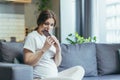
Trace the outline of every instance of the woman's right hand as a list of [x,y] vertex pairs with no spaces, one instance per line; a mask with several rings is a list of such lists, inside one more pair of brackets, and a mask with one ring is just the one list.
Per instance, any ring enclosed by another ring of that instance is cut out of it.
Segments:
[[46,36],[46,40],[44,45],[42,49],[45,53],[51,46],[52,45],[55,43],[54,39],[50,36],[48,36],[47,38]]

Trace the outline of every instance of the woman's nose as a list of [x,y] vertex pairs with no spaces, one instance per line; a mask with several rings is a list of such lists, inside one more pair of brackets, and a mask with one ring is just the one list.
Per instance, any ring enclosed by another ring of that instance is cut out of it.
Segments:
[[44,29],[49,30],[50,30],[50,26],[49,25]]

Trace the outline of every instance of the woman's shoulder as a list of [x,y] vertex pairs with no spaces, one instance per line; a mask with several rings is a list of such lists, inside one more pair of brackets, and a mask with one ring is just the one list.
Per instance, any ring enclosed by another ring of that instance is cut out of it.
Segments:
[[37,31],[33,31],[29,33],[28,36],[29,37],[34,37],[38,36]]
[[29,33],[27,37],[29,38],[33,38],[38,39],[39,38],[43,38],[45,36],[40,35],[37,31],[33,31]]

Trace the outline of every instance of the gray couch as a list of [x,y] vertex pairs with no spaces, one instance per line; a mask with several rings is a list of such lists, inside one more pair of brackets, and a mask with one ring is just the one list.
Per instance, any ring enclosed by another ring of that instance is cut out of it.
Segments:
[[[85,71],[85,75],[83,80],[120,80],[120,61],[119,54],[118,50],[120,49],[120,44],[107,44],[89,43],[85,43],[83,44],[78,44],[74,45],[68,44],[61,44],[62,52],[62,57],[63,59],[61,64],[58,68],[59,72],[60,71],[64,70],[73,66],[79,65],[84,67]],[[26,65],[24,64],[23,57],[23,43],[11,42],[0,42],[0,80],[32,80],[33,74],[32,70],[33,70],[32,66]]]
[[61,64],[58,69],[60,70],[58,71],[61,71],[68,68],[73,66],[80,65],[84,67],[85,71],[85,75],[83,80],[120,80],[120,63],[119,52],[118,52],[120,48],[120,44],[104,44],[100,43],[102,44],[94,43],[85,43],[83,44],[78,44],[74,45],[68,44],[63,44],[61,45],[62,51],[62,55],[63,59]]
[[26,65],[24,64],[23,57],[23,43],[9,42],[0,42],[0,80],[33,80],[33,70],[32,66]]

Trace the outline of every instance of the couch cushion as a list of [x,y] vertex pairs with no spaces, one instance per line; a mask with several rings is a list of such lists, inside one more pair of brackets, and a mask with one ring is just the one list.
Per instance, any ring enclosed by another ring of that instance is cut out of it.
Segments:
[[81,80],[100,80],[99,77],[99,76],[94,77],[88,76],[90,77],[85,77]]
[[120,49],[118,49],[119,59],[120,62]]
[[68,44],[61,44],[62,54],[62,60],[61,64],[58,68],[59,71],[61,71],[74,66],[78,65],[83,66],[83,67],[85,70],[85,76],[97,76],[97,70],[96,55],[96,51],[95,44],[93,43],[85,43],[83,44],[74,44],[76,45]]
[[120,80],[120,74],[114,74],[116,75],[112,74],[110,75],[99,76],[99,80]]
[[2,62],[2,53],[0,48],[0,62]]
[[33,67],[28,65],[22,64],[18,64],[4,63],[0,63],[0,80],[33,80]]
[[98,67],[98,71],[100,75],[113,74],[120,73],[120,63],[119,59],[118,52],[117,50],[120,48],[120,44],[98,44],[96,45],[97,49],[97,53]]
[[120,80],[120,74],[112,75],[114,74],[110,75],[107,75],[94,77],[85,77],[81,80]]
[[20,63],[23,63],[23,43],[11,42],[0,42],[0,50],[1,54],[0,55],[2,55],[2,62],[4,62],[13,63],[15,58],[19,60]]

